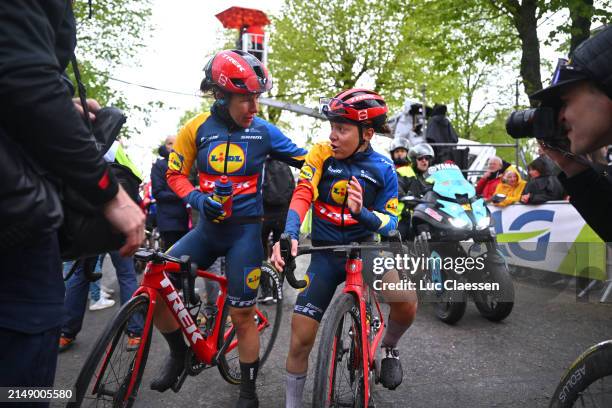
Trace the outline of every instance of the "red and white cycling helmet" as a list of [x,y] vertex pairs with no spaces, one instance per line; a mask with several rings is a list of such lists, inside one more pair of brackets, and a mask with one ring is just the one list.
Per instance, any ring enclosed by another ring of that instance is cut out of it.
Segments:
[[361,127],[374,127],[375,129],[385,123],[388,110],[387,106],[383,98],[375,92],[370,90],[353,88],[342,92],[332,98],[320,98],[321,113],[325,115],[328,120],[337,122],[341,121],[355,124]]
[[214,55],[204,67],[205,75],[200,88],[203,92],[214,88],[215,86],[228,93],[247,94],[257,94],[269,91],[272,87],[272,83],[268,71],[261,61],[254,56],[246,52],[239,50],[224,50]]

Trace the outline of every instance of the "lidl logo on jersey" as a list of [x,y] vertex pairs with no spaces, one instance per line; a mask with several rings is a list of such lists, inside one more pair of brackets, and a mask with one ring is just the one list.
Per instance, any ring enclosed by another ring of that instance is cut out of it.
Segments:
[[301,169],[299,178],[305,180],[312,180],[316,171],[313,166],[306,164],[304,164]]
[[386,202],[385,208],[386,210],[393,215],[397,216],[398,214],[398,199],[395,197]]
[[174,151],[172,151],[169,156],[169,163],[168,165],[171,170],[178,171],[180,172],[182,170],[184,158],[180,155]]
[[210,145],[208,156],[208,161],[209,169],[222,174],[225,170],[226,162],[227,164],[227,174],[244,174],[246,166],[246,156],[248,143],[244,142],[230,143],[229,150],[226,142],[217,142]]
[[261,269],[258,267],[252,269],[247,273],[246,277],[245,282],[248,288],[252,290],[258,290],[261,274]]
[[331,197],[334,202],[341,205],[345,202],[345,197],[347,193],[347,188],[348,180],[340,180],[335,182],[332,187],[330,191]]

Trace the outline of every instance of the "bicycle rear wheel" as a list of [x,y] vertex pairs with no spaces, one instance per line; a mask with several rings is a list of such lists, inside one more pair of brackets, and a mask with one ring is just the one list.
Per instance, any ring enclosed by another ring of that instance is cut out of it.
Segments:
[[612,407],[612,339],[592,346],[575,361],[567,371],[561,380],[551,399],[550,408],[588,407]]
[[329,313],[322,329],[316,366],[313,395],[313,407],[363,407],[365,398],[364,368],[362,363],[361,328],[358,311],[358,305],[350,294],[344,293],[337,297],[328,309]]
[[[283,303],[282,288],[282,283],[276,271],[270,267],[263,265],[261,269],[260,282],[264,280],[270,285],[273,300],[264,304],[260,303],[256,305],[255,318],[255,322],[259,329],[260,347],[260,363],[259,367],[261,368],[267,359],[272,349],[276,339],[282,318],[282,307]],[[226,381],[232,384],[240,384],[241,378],[237,342],[229,314],[229,307],[226,302],[221,318],[225,325],[221,327],[221,332],[218,339],[218,348],[221,349],[228,342],[226,353],[219,356],[218,362],[218,368],[221,375]]]
[[[67,407],[131,407],[136,398],[148,355],[151,339],[151,324],[149,330],[146,343],[142,343],[135,349],[129,349],[128,344],[127,324],[134,315],[144,320],[149,308],[149,298],[144,295],[139,295],[126,303],[106,328],[91,352],[80,372],[75,385],[76,401],[69,403]],[[134,383],[129,387],[135,369],[137,370]],[[137,358],[140,352],[142,357]]]

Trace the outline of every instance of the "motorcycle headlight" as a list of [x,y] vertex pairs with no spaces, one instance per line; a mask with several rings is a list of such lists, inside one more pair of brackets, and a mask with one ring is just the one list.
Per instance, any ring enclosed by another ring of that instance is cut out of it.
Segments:
[[449,220],[452,226],[456,228],[465,228],[467,225],[468,227],[468,222],[463,219],[459,218],[450,218]]
[[482,230],[490,226],[490,217],[487,216],[480,219],[477,224],[477,228],[478,230]]

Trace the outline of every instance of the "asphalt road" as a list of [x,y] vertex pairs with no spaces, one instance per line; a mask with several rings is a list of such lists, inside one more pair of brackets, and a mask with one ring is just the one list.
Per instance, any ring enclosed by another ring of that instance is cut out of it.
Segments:
[[[533,277],[514,278],[516,297],[513,313],[503,323],[492,323],[481,317],[471,302],[464,317],[456,326],[449,326],[437,320],[430,305],[421,305],[416,321],[400,343],[401,358],[404,369],[404,382],[397,390],[389,391],[377,384],[374,395],[377,407],[484,407],[545,407],[565,368],[587,347],[597,342],[612,338],[612,304],[600,304],[594,295],[589,302],[578,302],[572,288],[561,293]],[[155,330],[153,341],[136,407],[233,407],[239,387],[227,384],[213,367],[194,377],[188,377],[179,394],[170,391],[161,394],[149,389],[149,382],[156,375],[168,347]],[[283,321],[278,339],[269,360],[261,370],[257,381],[261,408],[284,406],[284,366],[288,349],[291,312],[296,291],[286,285]],[[56,380],[56,388],[71,387],[85,359],[100,333],[118,310],[116,306],[106,310],[86,313],[84,325],[73,348],[60,355]],[[305,393],[305,407],[310,406],[315,351],[311,356],[311,370]],[[111,262],[105,262],[105,283],[117,289]],[[304,271],[307,260],[304,256],[298,263],[298,274]]]

